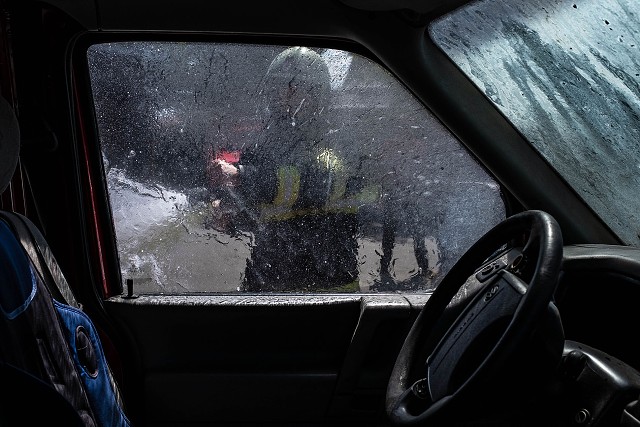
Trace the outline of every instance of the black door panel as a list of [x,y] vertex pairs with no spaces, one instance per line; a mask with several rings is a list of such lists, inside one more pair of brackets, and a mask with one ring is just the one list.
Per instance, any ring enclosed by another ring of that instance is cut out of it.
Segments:
[[124,365],[133,372],[136,383],[128,390],[136,390],[129,400],[135,406],[134,410],[147,425],[212,423],[315,422],[326,421],[339,422],[349,419],[384,421],[383,402],[387,380],[398,350],[417,310],[402,295],[382,296],[142,296],[135,299],[113,298],[106,302],[106,309],[121,327],[124,335],[139,354],[125,356]]

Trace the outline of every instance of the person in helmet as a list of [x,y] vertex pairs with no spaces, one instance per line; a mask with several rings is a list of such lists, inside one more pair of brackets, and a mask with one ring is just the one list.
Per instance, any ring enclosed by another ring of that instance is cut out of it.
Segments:
[[271,63],[261,84],[258,103],[263,128],[258,138],[243,150],[238,161],[233,163],[217,159],[215,163],[216,173],[225,177],[238,209],[242,212],[254,236],[251,256],[248,260],[241,289],[248,292],[281,291],[358,291],[357,238],[358,224],[356,210],[363,196],[361,181],[349,175],[349,167],[337,144],[330,138],[328,114],[331,92],[330,77],[327,65],[318,52],[302,47],[292,47],[281,52]]

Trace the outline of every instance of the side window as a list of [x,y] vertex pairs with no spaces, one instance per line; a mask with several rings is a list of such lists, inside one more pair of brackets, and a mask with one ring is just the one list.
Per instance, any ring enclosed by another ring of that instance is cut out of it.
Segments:
[[463,252],[488,229],[506,217],[499,187],[453,136],[385,69],[363,56],[339,50],[265,45],[130,42],[93,45],[88,52],[94,101],[123,280],[134,279],[137,293],[254,292],[420,292],[434,288]]

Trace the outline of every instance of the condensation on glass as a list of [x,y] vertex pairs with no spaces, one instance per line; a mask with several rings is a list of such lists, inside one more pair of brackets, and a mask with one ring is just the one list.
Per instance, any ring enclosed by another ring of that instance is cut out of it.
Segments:
[[252,292],[418,292],[434,288],[458,257],[480,236],[506,216],[499,187],[463,148],[456,139],[381,66],[361,56],[338,50],[256,45],[128,42],[94,45],[88,53],[97,121],[123,279],[134,279],[136,293]]
[[429,28],[432,38],[510,120],[619,236],[628,244],[640,246],[640,199],[637,194],[640,186],[640,24],[637,0],[596,1],[592,0],[534,0],[525,2],[499,1],[474,1],[433,23]]

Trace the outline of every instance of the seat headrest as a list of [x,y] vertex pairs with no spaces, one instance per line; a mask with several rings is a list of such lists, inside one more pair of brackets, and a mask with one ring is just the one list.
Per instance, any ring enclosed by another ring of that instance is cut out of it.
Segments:
[[13,175],[18,160],[20,148],[20,136],[19,125],[14,110],[5,98],[0,97],[0,193],[2,193],[8,185]]

